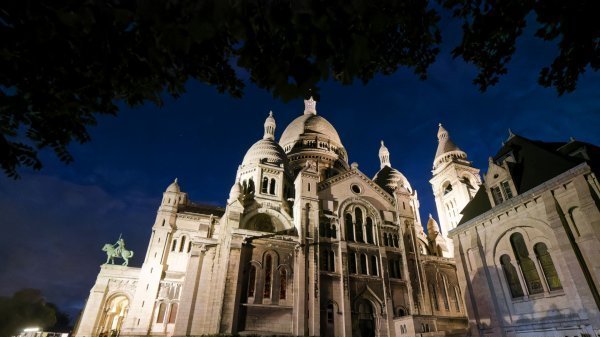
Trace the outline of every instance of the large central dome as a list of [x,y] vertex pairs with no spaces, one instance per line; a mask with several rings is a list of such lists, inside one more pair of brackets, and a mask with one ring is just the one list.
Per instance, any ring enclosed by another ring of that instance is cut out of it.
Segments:
[[348,169],[348,158],[339,136],[336,130],[327,120],[316,113],[316,102],[311,98],[305,101],[305,107],[304,114],[298,117],[290,123],[284,131],[280,139],[279,143],[287,155],[290,161],[292,171],[297,172],[300,168],[304,167],[307,161],[313,161],[317,163],[318,169],[324,179]]
[[309,136],[312,134],[315,136],[333,141],[337,145],[342,145],[341,141],[337,132],[333,126],[324,118],[318,115],[308,114],[300,116],[290,123],[284,131],[279,142],[281,146],[285,148],[286,146],[299,140],[303,136]]

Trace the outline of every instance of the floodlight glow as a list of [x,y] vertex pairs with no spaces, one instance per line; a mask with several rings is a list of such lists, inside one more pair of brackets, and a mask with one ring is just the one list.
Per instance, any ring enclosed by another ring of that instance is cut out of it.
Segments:
[[38,327],[28,327],[30,328],[26,328],[22,331],[25,332],[36,332],[40,331],[40,328]]

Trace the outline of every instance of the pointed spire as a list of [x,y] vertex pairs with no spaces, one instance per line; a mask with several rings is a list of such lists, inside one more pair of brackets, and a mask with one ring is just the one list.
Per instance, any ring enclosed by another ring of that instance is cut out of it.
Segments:
[[304,114],[311,114],[315,115],[317,114],[316,107],[316,102],[311,95],[308,100],[304,100],[305,107]]
[[437,236],[440,232],[439,226],[436,220],[432,217],[432,216],[430,212],[429,217],[427,224],[427,228],[428,236],[433,237]]
[[389,151],[385,145],[383,140],[381,140],[381,146],[379,150],[380,168],[385,168],[383,167],[387,166],[391,167],[390,160],[390,155]]
[[451,139],[447,130],[443,127],[441,123],[438,124],[439,127],[437,135],[438,141],[438,145],[434,160],[434,168],[444,161],[443,159],[443,155],[449,152],[460,152],[456,156],[466,159],[466,155]]
[[268,116],[265,121],[264,126],[264,132],[263,139],[269,139],[273,140],[275,137],[275,132],[276,124],[275,120],[273,116],[273,112],[271,111],[270,111]]

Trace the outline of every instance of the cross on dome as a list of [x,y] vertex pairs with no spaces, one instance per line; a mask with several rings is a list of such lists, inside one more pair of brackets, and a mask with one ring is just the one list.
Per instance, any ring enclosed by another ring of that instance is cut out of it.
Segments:
[[305,107],[304,114],[311,114],[316,115],[317,111],[316,110],[316,102],[311,95],[308,100],[304,100]]

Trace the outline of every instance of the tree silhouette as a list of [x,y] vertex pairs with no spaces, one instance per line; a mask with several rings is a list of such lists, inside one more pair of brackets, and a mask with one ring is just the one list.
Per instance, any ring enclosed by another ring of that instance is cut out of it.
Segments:
[[[64,163],[74,160],[66,148],[73,140],[82,143],[91,140],[86,128],[95,124],[98,114],[116,115],[118,101],[134,107],[149,102],[161,105],[164,93],[177,97],[183,93],[185,83],[191,79],[212,85],[220,92],[240,98],[244,88],[244,78],[285,101],[303,95],[312,87],[318,96],[318,82],[329,79],[345,84],[358,80],[366,83],[377,74],[392,74],[400,67],[407,67],[422,79],[426,78],[428,66],[436,59],[440,42],[439,15],[428,0],[337,1],[245,0],[198,1],[194,0],[89,0],[36,1],[8,1],[0,9],[0,164],[7,176],[18,177],[18,168],[24,166],[40,169],[42,164],[37,155],[39,149],[50,147]],[[534,12],[540,28],[537,35],[546,40],[560,39],[558,55],[552,65],[542,70],[539,82],[545,86],[554,86],[560,94],[574,90],[578,75],[588,67],[598,69],[598,25],[593,16],[596,12],[591,1],[546,2],[529,0],[505,1],[459,0],[439,0],[443,7],[452,11],[455,18],[464,21],[462,43],[453,51],[454,55],[476,65],[480,71],[474,82],[483,90],[497,82],[514,52],[515,40],[522,32],[529,14]]]
[[53,326],[56,322],[55,308],[47,304],[41,294],[41,291],[37,289],[23,289],[14,293],[12,297],[0,297],[0,337],[6,337],[16,335],[25,328],[32,327],[38,327],[43,328]]

